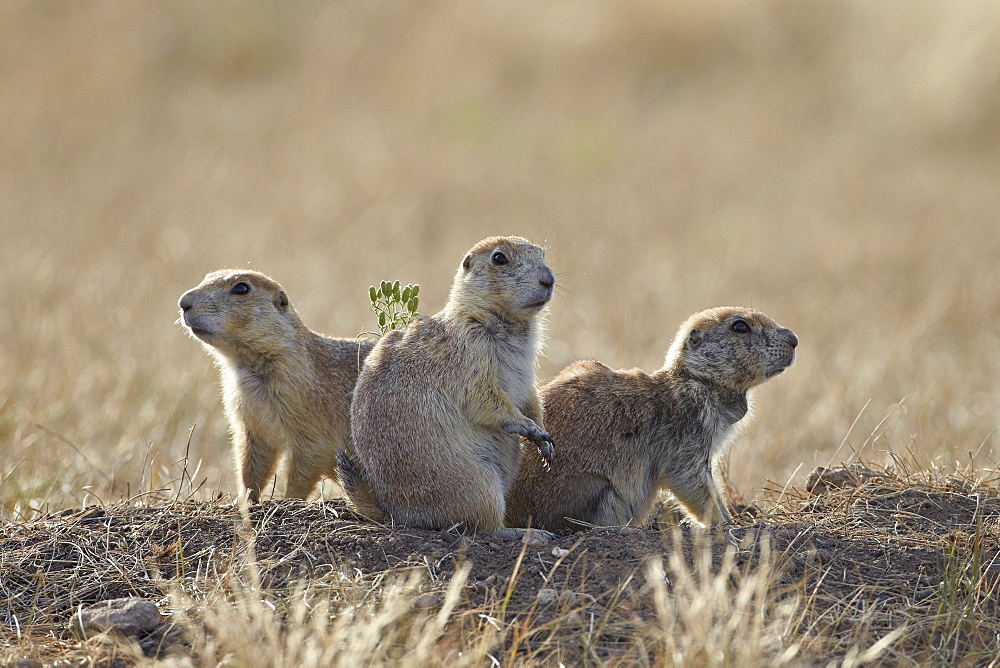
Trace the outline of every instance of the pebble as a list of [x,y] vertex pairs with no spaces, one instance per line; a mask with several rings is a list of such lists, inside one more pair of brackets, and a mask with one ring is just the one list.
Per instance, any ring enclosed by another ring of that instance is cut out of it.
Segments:
[[833,561],[833,555],[829,550],[823,549],[808,549],[796,553],[794,558],[801,563],[806,563],[814,561],[821,564],[829,563]]
[[541,604],[548,604],[553,602],[558,598],[558,593],[555,589],[545,588],[538,591],[536,597]]
[[411,606],[416,609],[429,609],[440,605],[441,601],[439,597],[432,593],[425,593],[413,599]]
[[158,627],[161,623],[159,611],[155,603],[151,600],[137,597],[129,597],[102,601],[81,610],[73,615],[70,622],[70,628],[77,636],[85,639],[109,631],[128,636],[146,635]]
[[834,468],[818,467],[809,475],[806,485],[806,490],[816,495],[820,495],[835,489],[853,488],[861,485],[874,478],[886,477],[878,472],[859,464],[854,464],[841,468]]

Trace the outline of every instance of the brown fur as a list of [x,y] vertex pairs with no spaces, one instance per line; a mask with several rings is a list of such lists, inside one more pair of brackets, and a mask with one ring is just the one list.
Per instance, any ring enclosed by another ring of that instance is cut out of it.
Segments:
[[[551,530],[582,528],[571,520],[606,526],[637,525],[647,520],[659,491],[669,491],[693,520],[706,525],[717,519],[728,523],[732,519],[714,476],[713,467],[722,455],[737,423],[748,413],[747,391],[777,374],[793,362],[797,336],[753,308],[721,307],[694,314],[680,328],[662,369],[650,375],[638,369],[615,371],[596,361],[575,362],[541,390],[546,424],[559,448],[559,455],[549,471],[535,452],[526,452],[508,502],[508,523],[518,526],[532,525]],[[749,324],[750,332],[733,331],[737,320]]]
[[[303,324],[279,284],[255,270],[218,270],[207,275],[201,284],[185,293],[179,301],[183,321],[192,336],[200,340],[215,360],[220,370],[225,410],[232,433],[234,458],[242,490],[253,502],[257,502],[283,451],[288,455],[287,497],[307,498],[323,475],[335,475],[337,451],[349,448],[349,399],[362,363],[374,345],[371,341],[332,338],[312,331]],[[250,287],[244,295],[232,293],[238,283]]]
[[[555,279],[540,247],[518,237],[490,237],[474,245],[459,268],[445,309],[434,316],[418,318],[405,329],[385,335],[369,356],[360,375],[351,407],[353,441],[356,457],[340,456],[341,482],[355,508],[373,519],[418,527],[446,529],[458,524],[475,531],[514,533],[503,528],[506,495],[514,481],[520,455],[518,435],[527,436],[550,455],[551,441],[541,428],[541,410],[535,383],[535,366],[541,326],[539,314],[550,299]],[[499,251],[509,262],[500,265],[493,261]]]

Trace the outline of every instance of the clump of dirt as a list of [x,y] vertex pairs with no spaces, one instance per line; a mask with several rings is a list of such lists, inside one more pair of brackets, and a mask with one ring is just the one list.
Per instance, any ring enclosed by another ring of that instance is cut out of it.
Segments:
[[[162,600],[165,581],[218,579],[235,565],[256,562],[262,585],[275,591],[345,573],[361,579],[414,570],[424,573],[423,592],[442,593],[459,564],[472,564],[459,609],[489,609],[505,598],[508,616],[529,616],[537,626],[566,611],[563,592],[588,605],[588,611],[608,622],[597,644],[610,653],[630,629],[656,618],[643,565],[679,549],[692,561],[694,546],[708,536],[717,563],[728,546],[737,545],[737,566],[756,559],[765,536],[779,563],[778,592],[803,595],[810,603],[809,619],[823,620],[823,636],[814,649],[835,654],[865,636],[877,638],[924,611],[931,617],[948,596],[975,596],[982,626],[969,632],[975,634],[1000,631],[994,600],[978,600],[983,592],[995,594],[1000,577],[1000,489],[968,481],[878,472],[871,476],[844,469],[817,473],[816,495],[802,489],[754,515],[753,522],[712,534],[689,528],[595,528],[532,546],[515,539],[375,525],[356,515],[339,500],[308,503],[290,500],[266,501],[242,516],[235,506],[218,502],[178,502],[159,505],[92,507],[0,527],[0,625],[59,642],[70,638],[66,623],[79,606],[129,595]],[[976,638],[950,637],[950,642],[975,644]],[[0,632],[2,642],[13,646],[12,632]],[[147,643],[149,653],[157,651],[158,643]],[[966,582],[964,593],[952,584]]]

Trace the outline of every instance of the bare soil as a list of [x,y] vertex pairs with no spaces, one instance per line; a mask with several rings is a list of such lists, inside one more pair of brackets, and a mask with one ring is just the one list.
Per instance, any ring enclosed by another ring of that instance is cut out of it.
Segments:
[[[122,505],[69,510],[29,522],[4,524],[0,530],[0,645],[16,646],[18,632],[65,647],[73,639],[66,624],[78,606],[130,595],[163,600],[163,583],[172,579],[212,579],[249,556],[259,565],[263,585],[276,591],[346,572],[365,578],[417,569],[425,574],[424,592],[442,592],[458,564],[469,562],[472,567],[459,609],[488,609],[507,595],[512,574],[516,576],[505,614],[524,618],[536,627],[569,610],[564,597],[548,603],[537,597],[541,589],[569,592],[602,622],[598,655],[613,658],[619,646],[655,615],[643,568],[645,561],[682,548],[689,559],[699,531],[661,521],[647,528],[596,528],[560,537],[540,545],[525,545],[520,540],[375,525],[357,516],[339,500],[307,503],[288,500],[267,501],[251,509],[245,519],[231,503],[217,502],[177,502],[145,507]],[[745,524],[711,536],[713,555],[718,560],[728,544],[738,544],[737,566],[745,566],[758,556],[760,543],[767,541],[779,562],[778,594],[796,592],[809,598],[810,618],[825,640],[813,650],[835,653],[865,638],[875,639],[925,612],[931,619],[942,604],[956,605],[981,592],[996,594],[1000,573],[1000,489],[962,479],[898,476],[885,472],[853,476],[842,476],[830,486],[809,482],[818,495],[800,489],[774,502],[767,514],[753,508],[741,515]],[[948,635],[947,642],[977,646],[977,637],[998,632],[995,602],[977,600],[977,619],[963,633]],[[141,640],[144,651],[153,656],[167,644],[161,633]],[[559,640],[539,634],[533,646]],[[945,633],[930,624],[925,633]],[[557,558],[554,548],[570,551]]]

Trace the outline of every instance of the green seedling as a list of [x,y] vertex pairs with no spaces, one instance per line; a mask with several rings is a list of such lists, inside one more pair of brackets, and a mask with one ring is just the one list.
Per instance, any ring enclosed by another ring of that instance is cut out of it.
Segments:
[[417,310],[419,303],[419,286],[413,284],[401,288],[399,280],[392,282],[382,281],[378,287],[370,285],[369,294],[371,303],[370,307],[377,316],[381,336],[392,330],[405,328],[418,314]]

